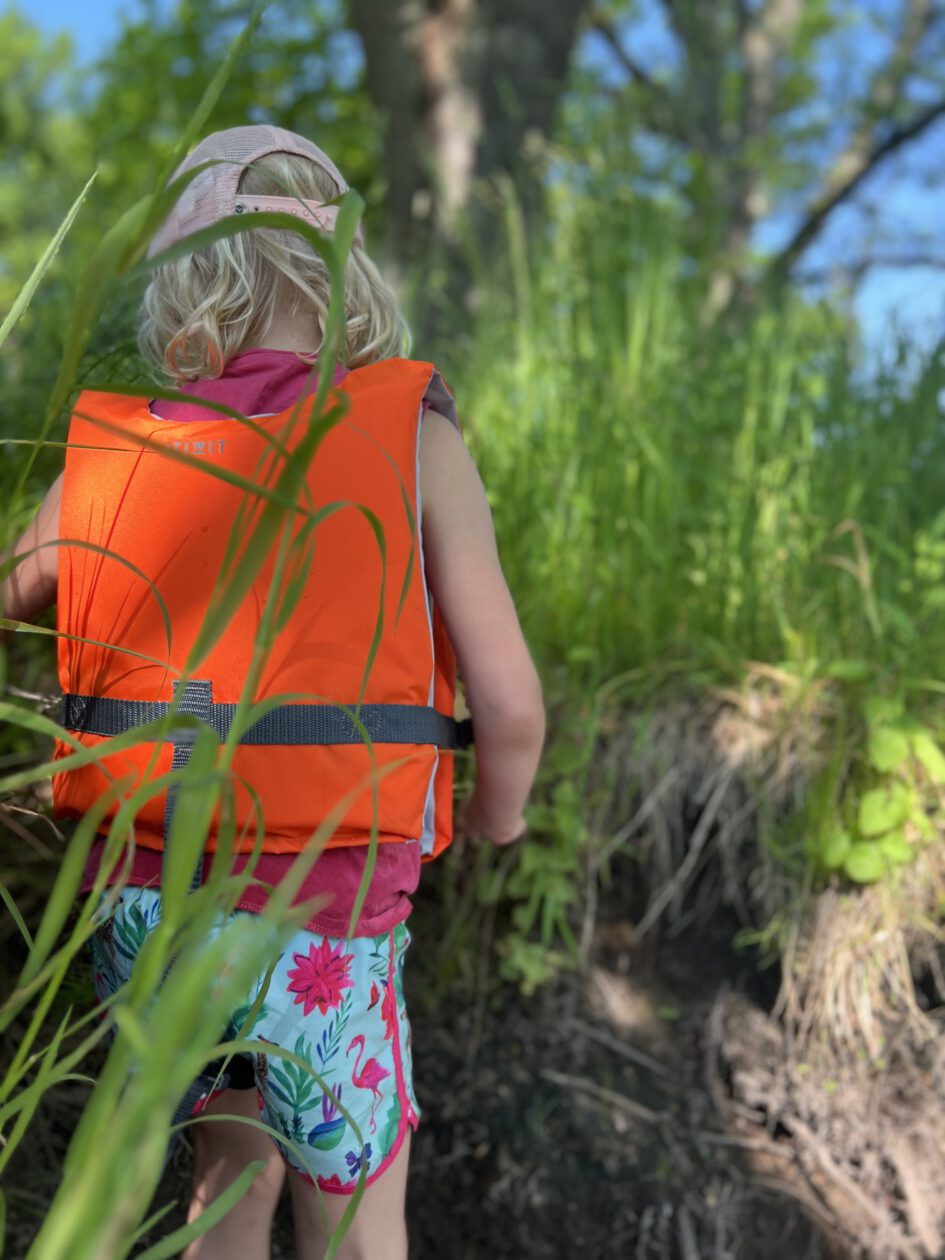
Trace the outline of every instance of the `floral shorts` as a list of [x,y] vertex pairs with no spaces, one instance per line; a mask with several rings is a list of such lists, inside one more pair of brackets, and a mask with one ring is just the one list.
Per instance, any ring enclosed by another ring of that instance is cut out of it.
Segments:
[[[241,1035],[289,1050],[311,1066],[330,1094],[302,1067],[273,1053],[249,1053],[259,1098],[260,1118],[305,1152],[304,1162],[292,1145],[280,1146],[284,1157],[298,1172],[328,1192],[351,1193],[365,1165],[368,1185],[383,1172],[399,1151],[409,1126],[416,1128],[419,1114],[412,1083],[410,1032],[403,998],[403,960],[411,938],[403,922],[384,935],[344,940],[299,930],[278,960],[256,1023]],[[127,981],[141,946],[160,918],[160,896],[155,888],[125,888],[112,917],[105,921],[92,938],[94,981],[99,1000],[105,1000]],[[240,1028],[264,981],[262,976],[233,1012],[227,1036]],[[339,1102],[360,1130],[362,1141],[335,1103]]]

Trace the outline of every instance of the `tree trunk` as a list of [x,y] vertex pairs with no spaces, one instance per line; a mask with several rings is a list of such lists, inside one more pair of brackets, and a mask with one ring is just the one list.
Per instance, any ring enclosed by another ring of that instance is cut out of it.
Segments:
[[368,89],[384,117],[383,169],[388,181],[386,247],[399,265],[425,260],[437,246],[453,247],[462,217],[468,213],[477,246],[489,248],[493,219],[473,195],[476,180],[509,173],[528,212],[537,204],[538,183],[525,154],[531,137],[545,138],[550,134],[586,0],[417,0],[350,0],[351,19],[364,45]]

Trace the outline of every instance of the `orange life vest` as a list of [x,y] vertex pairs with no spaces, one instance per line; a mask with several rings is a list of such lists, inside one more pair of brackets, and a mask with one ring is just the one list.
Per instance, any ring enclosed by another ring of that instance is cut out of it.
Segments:
[[[279,701],[236,748],[230,779],[240,845],[252,848],[261,806],[267,852],[298,853],[337,803],[369,779],[372,762],[367,747],[342,708],[357,705],[366,725],[379,716],[375,765],[392,768],[378,783],[380,842],[417,841],[425,858],[437,855],[451,839],[452,773],[451,739],[431,734],[430,720],[452,728],[456,658],[425,583],[420,542],[419,437],[422,401],[432,388],[448,405],[450,398],[431,364],[391,359],[349,373],[335,394],[347,407],[321,440],[295,494],[287,586],[298,598],[265,659],[254,699]],[[293,411],[245,422],[209,413],[206,421],[175,422],[157,418],[141,398],[86,392],[76,402],[69,435],[61,504],[58,619],[60,680],[66,699],[63,723],[85,745],[103,745],[102,767],[124,783],[123,797],[175,766],[175,744],[144,741],[114,754],[106,751],[109,736],[167,710],[206,615],[219,575],[228,562],[246,563],[267,502],[255,489],[261,485],[282,497],[287,458],[311,432],[312,399]],[[220,636],[190,671],[179,709],[197,713],[222,733],[247,680],[260,623],[271,609],[279,533]],[[94,763],[66,771],[53,780],[57,813],[79,816],[101,798],[109,779]],[[365,844],[372,831],[373,791],[363,786],[328,843],[335,846]],[[161,850],[165,833],[165,798],[161,793],[144,802],[136,817],[136,843]],[[213,823],[206,849],[216,848],[217,822]],[[376,654],[364,684],[366,666],[376,638]],[[383,526],[383,559],[375,523]],[[57,757],[74,751],[60,743]]]

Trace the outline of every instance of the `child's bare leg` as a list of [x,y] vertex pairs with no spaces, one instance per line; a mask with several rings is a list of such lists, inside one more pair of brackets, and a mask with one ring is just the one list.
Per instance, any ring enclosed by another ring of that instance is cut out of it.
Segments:
[[[187,1221],[192,1221],[230,1185],[249,1163],[261,1159],[267,1163],[249,1189],[222,1220],[185,1249],[179,1260],[269,1260],[271,1225],[285,1175],[283,1160],[275,1144],[265,1133],[241,1122],[222,1120],[212,1123],[202,1121],[191,1128],[195,1148],[193,1190]],[[207,1105],[203,1114],[259,1116],[256,1090],[231,1090],[225,1091]]]
[[[407,1236],[405,1216],[405,1200],[410,1140],[409,1130],[401,1149],[383,1174],[364,1191],[354,1218],[336,1255],[336,1260],[407,1260]],[[314,1186],[290,1171],[289,1175],[293,1204],[297,1260],[324,1260],[328,1239],[322,1213],[327,1213],[329,1232],[334,1230],[350,1202],[348,1195],[326,1193],[320,1194]]]

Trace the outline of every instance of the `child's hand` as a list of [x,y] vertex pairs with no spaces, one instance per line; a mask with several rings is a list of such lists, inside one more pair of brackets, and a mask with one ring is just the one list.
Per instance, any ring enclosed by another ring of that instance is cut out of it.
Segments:
[[511,844],[522,836],[527,829],[526,819],[522,816],[508,820],[489,817],[474,793],[458,810],[454,820],[454,834],[457,839],[464,840],[475,838],[484,840],[497,846],[506,846]]

